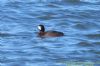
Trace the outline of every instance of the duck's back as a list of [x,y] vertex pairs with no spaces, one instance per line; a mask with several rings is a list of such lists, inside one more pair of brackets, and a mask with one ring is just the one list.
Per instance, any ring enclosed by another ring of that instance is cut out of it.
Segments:
[[55,31],[47,31],[45,34],[45,36],[49,36],[54,37],[61,36],[65,35],[61,32]]

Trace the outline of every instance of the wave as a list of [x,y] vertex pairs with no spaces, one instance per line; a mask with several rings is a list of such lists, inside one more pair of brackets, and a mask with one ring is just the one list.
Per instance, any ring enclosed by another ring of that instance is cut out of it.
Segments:
[[86,2],[92,3],[96,3],[100,2],[100,0],[81,0],[79,1]]
[[79,2],[83,2],[92,3],[96,3],[100,2],[100,0],[24,0],[26,1],[18,0],[0,0],[1,3],[14,2],[48,2],[46,3],[51,2],[72,2],[70,3]]

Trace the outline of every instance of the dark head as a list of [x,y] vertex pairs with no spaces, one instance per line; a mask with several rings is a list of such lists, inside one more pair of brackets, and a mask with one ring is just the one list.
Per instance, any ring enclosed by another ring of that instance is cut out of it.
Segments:
[[38,25],[38,29],[42,32],[45,32],[45,29],[43,25]]

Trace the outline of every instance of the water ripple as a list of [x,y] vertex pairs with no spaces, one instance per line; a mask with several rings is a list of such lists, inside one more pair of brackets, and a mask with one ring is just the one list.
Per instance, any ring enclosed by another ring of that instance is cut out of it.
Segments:
[[[99,56],[100,58],[100,15],[100,7],[99,0],[95,1],[89,0],[50,0],[48,2],[44,1],[38,2],[35,0],[28,0],[24,1],[18,0],[12,1],[14,0],[0,0],[0,66],[41,66],[39,65],[46,66],[65,66],[67,61],[88,61],[92,62],[96,61],[100,61]],[[59,31],[64,33],[65,35],[61,37],[49,38],[41,38],[36,35],[38,35],[38,31],[37,26],[40,24],[44,24],[47,32],[49,30],[54,30]],[[61,62],[66,62],[64,63]]]

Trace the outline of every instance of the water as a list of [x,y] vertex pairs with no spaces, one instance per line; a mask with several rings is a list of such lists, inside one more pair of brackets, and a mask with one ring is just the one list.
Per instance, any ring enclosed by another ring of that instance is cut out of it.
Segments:
[[[0,0],[0,66],[66,66],[67,64],[67,62],[94,62],[99,62],[100,60],[100,0],[58,0],[60,1],[54,0],[50,0],[46,1],[46,0],[41,1],[37,0],[38,1],[32,0],[28,0],[24,1],[20,0]],[[40,23],[41,24],[45,25],[47,31],[48,30],[55,30],[63,32],[66,35],[62,37],[48,38],[43,38],[37,37],[37,33],[38,31],[37,27]]]

